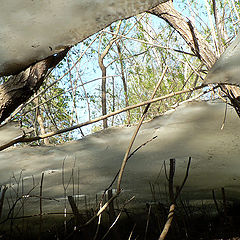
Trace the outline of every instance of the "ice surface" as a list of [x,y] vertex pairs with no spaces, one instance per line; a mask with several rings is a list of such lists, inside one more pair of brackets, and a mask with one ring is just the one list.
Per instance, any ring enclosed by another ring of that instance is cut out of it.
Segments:
[[222,83],[235,84],[239,86],[240,86],[240,34],[238,34],[236,38],[232,43],[226,50],[222,55],[220,58],[214,65],[207,76],[206,81],[206,83]]
[[[157,138],[140,149],[128,162],[122,184],[123,196],[135,195],[138,202],[148,201],[152,199],[149,184],[153,183],[158,188],[164,191],[165,177],[163,166],[164,159],[167,165],[170,158],[176,158],[176,169],[175,186],[180,185],[185,174],[188,157],[193,157],[189,177],[184,188],[184,195],[190,199],[206,199],[211,198],[211,190],[225,187],[228,199],[232,198],[239,199],[240,195],[240,123],[238,117],[232,108],[228,108],[226,122],[222,131],[221,127],[224,119],[225,103],[189,102],[177,108],[144,124],[138,137],[133,149],[157,135]],[[135,127],[125,127],[111,128],[88,136],[83,139],[62,145],[56,146],[32,147],[16,147],[0,152],[1,165],[0,184],[9,184],[12,175],[19,176],[21,169],[24,180],[24,189],[27,193],[33,183],[32,174],[36,183],[40,180],[41,172],[45,171],[44,184],[44,196],[63,199],[62,171],[62,163],[65,158],[64,177],[66,185],[74,167],[74,184],[75,194],[91,196],[95,200],[95,194],[100,193],[109,185],[119,168]],[[67,191],[67,195],[73,195],[72,181]],[[51,201],[45,203],[52,209]],[[39,185],[36,189],[38,195]],[[55,201],[53,206],[57,206]]]
[[21,138],[24,134],[24,133],[20,128],[20,124],[17,122],[12,122],[10,123],[9,123],[0,127],[0,148],[11,142],[12,142],[17,139]]
[[75,44],[119,19],[126,18],[147,10],[165,0],[86,0],[50,0],[46,1],[12,0],[0,0],[0,76],[8,74],[12,74],[24,68],[34,62],[45,58],[64,49],[67,46]]

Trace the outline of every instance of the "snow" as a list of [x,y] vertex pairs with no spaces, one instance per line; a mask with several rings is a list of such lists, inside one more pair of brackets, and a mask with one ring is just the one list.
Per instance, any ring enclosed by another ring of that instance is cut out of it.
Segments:
[[47,0],[43,1],[15,0],[0,0],[0,76],[15,73],[25,68],[36,61],[41,60],[62,50],[67,46],[76,44],[81,41],[117,20],[135,15],[139,13],[147,10],[166,0],[100,0]]
[[[170,158],[176,158],[176,165],[175,186],[180,185],[185,175],[188,158],[192,157],[189,177],[183,191],[183,196],[191,200],[211,199],[211,190],[225,188],[228,199],[239,199],[240,195],[239,187],[240,181],[240,163],[239,159],[240,153],[240,123],[234,110],[228,107],[227,116],[223,130],[221,130],[226,104],[217,102],[190,102],[181,105],[176,109],[145,123],[142,127],[133,148],[134,149],[156,136],[156,138],[136,152],[133,157],[129,159],[123,178],[122,186],[123,190],[122,197],[136,196],[136,202],[141,203],[152,200],[149,183],[155,184],[156,189],[160,188],[163,193],[166,181],[163,169],[163,161],[168,167]],[[56,146],[28,147],[15,147],[0,152],[1,166],[0,184],[10,184],[10,180],[13,173],[18,179],[21,169],[24,182],[25,195],[31,189],[34,175],[35,182],[39,181],[42,172],[45,172],[44,183],[44,196],[62,200],[64,195],[62,180],[62,164],[65,160],[64,173],[65,184],[67,184],[74,168],[74,184],[75,193],[73,193],[73,186],[71,182],[67,190],[67,195],[74,195],[89,196],[95,199],[95,194],[100,194],[111,182],[119,168],[135,127],[117,127],[98,132],[77,141]],[[60,207],[56,202],[47,201],[44,210]],[[39,186],[35,190],[37,195],[39,191]],[[80,192],[76,192],[79,187]]]

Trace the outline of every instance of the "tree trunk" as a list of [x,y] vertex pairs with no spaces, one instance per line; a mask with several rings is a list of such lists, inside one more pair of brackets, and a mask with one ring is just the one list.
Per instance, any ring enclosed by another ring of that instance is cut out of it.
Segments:
[[[102,72],[102,90],[101,88],[102,94],[102,115],[106,115],[107,114],[107,110],[106,93],[106,68],[103,63],[103,59],[101,60],[99,64]],[[108,127],[107,123],[107,119],[104,119],[103,122],[103,127],[104,129]]]
[[163,3],[152,9],[149,12],[159,17],[164,20],[180,34],[185,41],[189,46],[193,52],[200,60],[204,62],[208,69],[210,69],[213,65],[216,62],[217,58],[213,52],[213,51],[208,43],[201,35],[198,31],[193,25],[190,20],[186,21],[184,17],[175,9],[174,8],[172,1],[168,1],[170,2]]
[[[216,62],[217,58],[207,41],[203,38],[196,28],[193,25],[190,20],[186,21],[184,17],[174,8],[173,3],[174,2],[170,1],[165,3],[161,4],[154,8],[148,11],[148,12],[157,16],[163,19],[179,33],[185,41],[190,47],[194,54],[206,65],[209,70],[213,65]],[[240,89],[236,86],[232,86],[226,85],[221,87],[223,91],[227,96],[230,100],[238,115],[240,118]]]
[[70,48],[66,48],[65,50],[56,55],[51,56],[46,59],[36,63],[28,68],[17,75],[12,76],[4,83],[0,87],[0,124],[19,106],[23,103],[27,101],[39,88],[42,84],[48,71],[48,69],[54,67],[63,59]]

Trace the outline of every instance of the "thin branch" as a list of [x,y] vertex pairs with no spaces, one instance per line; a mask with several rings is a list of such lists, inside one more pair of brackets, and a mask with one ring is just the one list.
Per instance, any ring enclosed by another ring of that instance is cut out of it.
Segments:
[[[149,140],[142,144],[138,147],[128,156],[128,160],[140,149],[144,146],[149,143],[156,138],[158,137],[156,136],[153,137]],[[117,173],[113,179],[111,183],[104,191],[103,196],[104,196],[106,192],[110,189],[116,180],[119,174],[120,170],[120,168]]]
[[227,113],[227,104],[228,106],[227,102],[227,100],[225,104],[225,109],[223,122],[221,128],[222,131],[225,125]]
[[216,209],[220,217],[221,212],[220,212],[218,204],[215,196],[215,192],[213,188],[212,193],[212,195]]
[[43,214],[42,207],[42,198],[43,184],[44,176],[44,172],[42,172],[40,184],[40,207],[39,205],[40,209],[40,217],[39,232],[39,238],[41,238],[42,226],[42,222],[43,224],[42,219],[42,212]]
[[149,225],[151,210],[151,206],[150,204],[148,210],[147,221],[145,231],[145,233],[144,240],[147,240],[147,234]]
[[173,185],[175,170],[175,159],[170,159],[170,163],[169,176],[168,180],[169,192],[169,198],[171,203],[167,220],[162,231],[160,235],[159,240],[164,240],[168,232],[172,222],[175,210],[175,203],[174,196]]
[[135,223],[130,233],[128,240],[131,240],[132,235],[134,230],[136,226],[136,223]]
[[7,186],[3,185],[4,186],[0,186],[0,220],[1,218],[3,208],[4,198],[5,198],[5,194],[8,188]]
[[153,43],[148,42],[143,40],[137,39],[130,37],[128,37],[124,35],[118,34],[112,32],[106,31],[108,30],[103,30],[103,32],[104,32],[118,36],[124,38],[138,42],[148,45],[161,48],[164,49],[171,50],[181,53],[193,56],[195,56],[194,54],[187,52],[186,52],[182,50],[172,48],[168,47]]
[[[142,124],[149,108],[151,103],[149,103],[145,108],[145,110],[141,118],[133,135],[129,144],[129,146],[126,152],[123,160],[122,163],[119,174],[117,186],[117,192],[120,192],[121,188],[121,182],[123,175],[124,170],[128,159],[128,157],[132,148],[134,142],[136,138]],[[167,66],[166,66],[163,72],[161,77],[158,82],[152,94],[151,99],[151,101],[154,97],[163,79],[168,68]]]
[[[23,116],[27,114],[27,113],[32,111],[36,109],[38,107],[47,103],[55,98],[56,98],[68,92],[73,90],[73,87],[72,87],[67,90],[60,93],[50,98],[49,98],[38,105],[27,111],[23,113]],[[88,81],[84,83],[78,84],[75,88],[82,87],[87,84],[94,82],[98,80],[102,80],[103,77],[99,77]],[[120,74],[118,75],[110,75],[105,77],[106,79],[112,77],[116,77],[121,76]],[[15,115],[14,113],[13,117]]]
[[135,198],[135,196],[133,196],[133,197],[126,201],[121,209],[119,213],[112,224],[109,228],[105,234],[102,238],[101,240],[105,239],[108,234],[110,231],[112,229],[119,219],[122,213],[125,208],[125,206]]
[[175,209],[176,201],[182,190],[185,184],[188,177],[191,161],[191,157],[189,157],[187,168],[184,179],[182,183],[175,196],[174,197],[173,184],[175,169],[175,159],[170,159],[170,166],[168,182],[169,186],[169,196],[171,204],[170,207],[168,217],[163,230],[162,231],[160,235],[159,240],[164,240],[168,232],[172,222],[175,211]]
[[171,225],[171,221],[172,222],[175,209],[175,204],[171,204],[169,211],[169,212],[168,216],[167,221],[161,234],[159,238],[159,240],[164,240],[166,236]]
[[[103,214],[99,215],[98,219],[98,223],[97,227],[93,240],[96,240],[98,235],[99,230],[101,222],[102,215]],[[102,203],[100,203],[100,209],[102,207]]]
[[211,34],[213,39],[213,43],[214,43],[218,58],[220,55],[220,54],[217,42],[216,32],[215,32],[213,23],[211,15],[210,10],[209,4],[207,0],[205,0],[205,4],[207,11],[209,21]]
[[114,195],[113,195],[111,199],[107,200],[109,201],[107,202],[98,210],[97,214],[96,214],[89,220],[83,225],[79,228],[83,228],[87,226],[91,223],[105,211],[111,203],[113,201],[118,197],[121,192],[122,191],[118,192]]
[[[202,89],[203,88],[207,86],[208,85],[202,85],[194,88],[190,88],[188,89],[175,92],[156,98],[149,100],[130,106],[121,109],[106,115],[87,121],[83,123],[79,124],[66,128],[55,131],[50,132],[43,135],[41,135],[34,137],[25,137],[25,134],[1,146],[0,147],[0,151],[1,151],[17,143],[24,142],[30,142],[35,141],[53,136],[71,131],[100,121],[102,120],[129,110],[135,109],[135,108],[150,104],[156,102],[164,100],[178,95],[187,93]],[[218,89],[219,86],[214,87]]]
[[171,204],[173,204],[174,203],[175,205],[174,191],[173,188],[174,190],[173,184],[175,171],[176,161],[175,159],[170,159],[170,163],[169,176],[168,185],[169,183],[169,196]]

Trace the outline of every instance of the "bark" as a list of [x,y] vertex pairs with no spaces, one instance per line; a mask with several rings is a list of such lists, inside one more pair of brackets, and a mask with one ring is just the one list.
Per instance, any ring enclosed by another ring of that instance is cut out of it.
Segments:
[[[157,16],[164,20],[178,32],[189,46],[195,55],[206,65],[209,70],[213,65],[216,62],[217,58],[215,54],[208,43],[201,35],[196,28],[191,22],[190,20],[186,21],[186,19],[174,8],[173,3],[174,2],[171,1],[161,4],[154,8],[148,11],[148,12]],[[231,102],[237,113],[240,118],[240,88],[236,86],[225,85],[221,87],[223,91],[227,96]]]
[[46,76],[49,69],[56,66],[59,62],[63,59],[70,48],[66,48],[66,49],[58,54],[49,57],[43,60],[32,65],[17,75],[12,76],[4,83],[0,87],[0,124],[20,105],[28,100],[39,88],[42,84]]
[[169,1],[169,2],[161,4],[154,8],[149,11],[151,13],[163,19],[164,20],[179,33],[189,46],[193,52],[200,60],[204,62],[208,69],[210,69],[216,61],[217,59],[210,46],[208,43],[201,35],[193,25],[190,20],[188,21],[175,9],[174,8],[172,1]]

